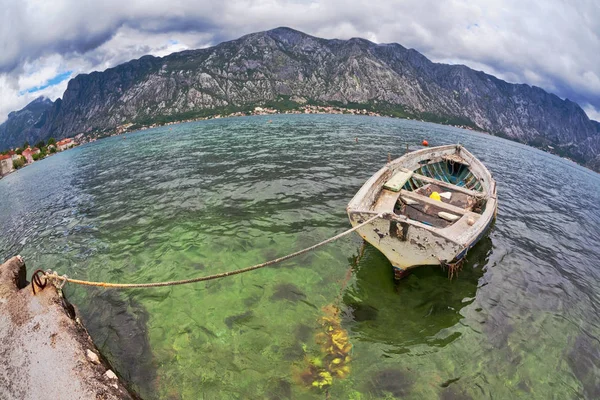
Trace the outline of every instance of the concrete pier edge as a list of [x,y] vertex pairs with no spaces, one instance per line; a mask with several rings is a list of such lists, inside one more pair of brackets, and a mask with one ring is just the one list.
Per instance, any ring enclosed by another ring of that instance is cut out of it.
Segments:
[[89,334],[76,315],[75,309],[59,292],[51,283],[43,289],[37,288],[34,296],[30,283],[26,282],[26,268],[24,260],[20,256],[16,256],[0,265],[0,356],[3,366],[0,370],[0,398],[15,399],[139,399],[137,395],[128,389],[126,384],[115,372],[94,344]]

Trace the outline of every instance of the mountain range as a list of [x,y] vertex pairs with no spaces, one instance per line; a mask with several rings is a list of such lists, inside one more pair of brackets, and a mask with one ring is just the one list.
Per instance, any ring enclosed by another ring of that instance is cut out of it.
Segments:
[[62,98],[53,102],[42,98],[35,100],[20,111],[12,112],[0,128],[0,150],[21,145],[26,140],[32,143],[52,137],[59,139],[80,134],[101,134],[111,132],[123,124],[145,125],[237,111],[247,111],[258,105],[269,105],[275,108],[287,109],[304,104],[333,105],[368,109],[390,115],[414,118],[443,123],[463,125],[558,153],[600,172],[600,123],[590,120],[579,105],[533,86],[509,83],[488,74],[464,66],[434,63],[415,50],[396,44],[376,44],[364,39],[330,40],[314,37],[289,28],[278,28],[268,31],[255,33],[208,48],[178,52],[164,57],[145,56],[104,71],[78,75],[70,80]]

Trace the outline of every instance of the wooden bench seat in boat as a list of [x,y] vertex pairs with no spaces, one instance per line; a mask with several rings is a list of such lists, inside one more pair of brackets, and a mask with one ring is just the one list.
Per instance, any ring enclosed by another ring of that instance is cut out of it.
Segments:
[[400,197],[402,200],[407,199],[415,201],[439,208],[447,212],[461,216],[465,214],[471,212],[467,210],[441,201],[435,200],[423,195],[413,192],[405,190],[400,190]]
[[436,184],[437,185],[444,188],[450,189],[457,192],[463,193],[467,195],[479,198],[482,198],[486,196],[487,193],[468,189],[464,187],[459,186],[433,178],[428,177],[420,174],[413,173],[411,177],[426,183]]
[[[476,198],[475,198],[464,193],[458,192],[448,188],[444,188],[438,185],[434,184],[428,184],[424,186],[417,189],[413,192],[429,197],[433,192],[438,192],[441,196],[443,202],[465,209],[470,209],[477,202]],[[443,196],[445,192],[448,196]]]
[[388,212],[389,213],[393,212],[395,206],[400,196],[400,191],[395,192],[387,189],[382,189],[379,196],[371,209],[373,211],[380,213],[384,213]]
[[[447,227],[457,222],[464,215],[470,212],[471,198],[480,198],[486,194],[472,190],[433,178],[418,174],[406,168],[402,168],[391,177],[384,185],[376,200],[370,210],[380,213],[393,212],[397,209],[397,203],[399,199],[410,208],[403,213],[408,217],[436,227]],[[402,189],[410,178],[422,180],[427,185],[413,191]],[[446,192],[452,193],[450,198],[439,201],[428,198],[431,191]]]
[[406,183],[411,177],[414,172],[407,169],[402,169],[394,174],[391,179],[390,179],[383,185],[384,189],[390,190],[394,192],[399,192]]
[[480,218],[482,215],[470,212],[462,216],[461,218],[451,225],[444,229],[444,232],[447,237],[455,237],[453,238],[459,237],[462,233],[466,231],[473,225],[468,223],[468,219],[472,219],[474,225]]
[[455,225],[460,226],[464,229],[468,226],[467,221],[470,217],[476,222],[480,215],[467,209],[444,202],[432,199],[427,196],[418,193],[405,190],[401,190],[400,195],[400,199],[405,205],[403,209],[403,214],[409,218],[438,228],[448,228]]

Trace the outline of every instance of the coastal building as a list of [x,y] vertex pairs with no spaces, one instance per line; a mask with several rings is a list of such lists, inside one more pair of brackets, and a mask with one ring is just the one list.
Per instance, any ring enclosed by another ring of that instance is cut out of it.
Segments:
[[39,148],[35,147],[32,150],[32,154],[39,154],[41,152]]
[[8,153],[8,154],[11,158],[13,161],[18,160],[21,156],[17,154],[14,150],[10,150]]
[[[128,129],[129,128],[135,124],[131,123],[126,123],[128,124],[124,124],[117,127],[115,131],[116,134],[121,134],[127,131]],[[83,136],[83,134],[79,134],[78,136],[80,135]],[[75,138],[77,139],[79,137],[76,136]]]
[[6,175],[7,174],[13,171],[13,161],[11,156],[7,154],[8,155],[0,155],[0,176]]
[[24,150],[23,149],[22,156],[25,157],[26,161],[27,164],[31,163],[34,161],[32,157],[33,152],[31,148],[28,148]]
[[72,139],[68,138],[66,139],[64,139],[56,143],[56,146],[58,151],[62,151],[72,147],[74,146],[74,143]]

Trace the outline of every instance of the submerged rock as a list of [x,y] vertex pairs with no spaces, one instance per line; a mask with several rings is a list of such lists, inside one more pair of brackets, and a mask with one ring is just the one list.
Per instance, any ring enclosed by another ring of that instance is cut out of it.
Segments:
[[600,350],[596,340],[582,334],[575,339],[573,346],[568,352],[566,356],[566,360],[574,374],[581,383],[583,388],[583,393],[586,398],[595,399],[600,398],[600,378],[596,372],[600,367]]
[[224,322],[229,329],[233,329],[234,326],[239,325],[243,325],[248,322],[254,317],[253,312],[249,310],[243,313],[236,315],[231,316],[224,319]]
[[312,334],[314,333],[315,329],[305,324],[300,323],[302,324],[297,325],[295,329],[295,335],[296,341],[305,343],[309,341],[311,337]]
[[64,307],[68,303],[58,292],[54,286],[49,284],[44,289],[37,287],[35,296],[31,287],[25,280],[26,269],[22,257],[16,256],[0,266],[0,356],[3,365],[0,369],[0,398],[13,399],[130,399],[134,398],[103,357],[90,357],[90,353],[95,355],[100,354],[86,330],[78,321],[69,316],[71,310]]
[[377,372],[371,379],[368,385],[368,391],[378,396],[384,397],[389,393],[398,398],[402,398],[408,395],[412,386],[412,381],[407,372],[400,370],[390,368]]
[[271,297],[272,300],[288,300],[292,302],[296,302],[302,300],[306,298],[306,295],[296,286],[292,284],[288,283],[281,283],[275,286],[273,295]]
[[471,400],[474,399],[461,388],[456,388],[453,386],[449,386],[444,389],[441,393],[439,399],[442,400]]
[[267,389],[268,400],[277,400],[292,399],[292,387],[290,382],[284,379],[280,379],[273,381],[269,382]]
[[153,354],[149,341],[147,323],[149,316],[145,308],[137,301],[135,296],[126,296],[122,292],[111,290],[87,290],[91,301],[84,307],[79,307],[87,330],[104,352],[113,366],[129,384],[131,388],[145,398],[150,396],[155,391],[156,371]]

